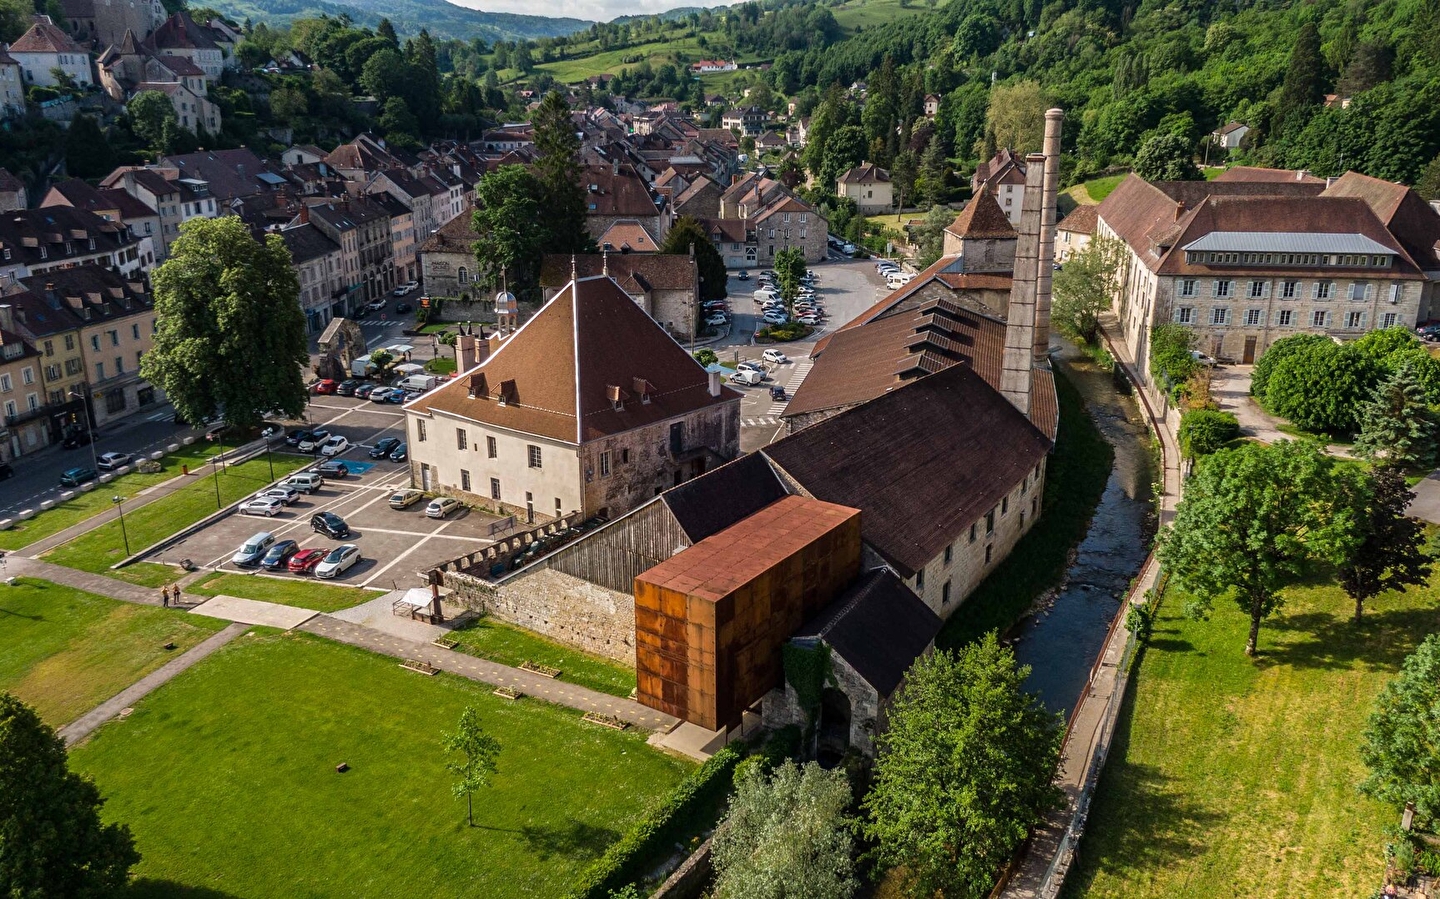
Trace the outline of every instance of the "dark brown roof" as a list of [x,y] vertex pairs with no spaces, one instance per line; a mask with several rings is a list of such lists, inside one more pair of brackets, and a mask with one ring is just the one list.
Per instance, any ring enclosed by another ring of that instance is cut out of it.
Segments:
[[660,214],[645,181],[630,164],[612,165],[597,164],[586,166],[580,177],[587,191],[587,204],[589,215],[648,217]]
[[158,50],[173,49],[218,50],[219,48],[205,28],[198,25],[185,10],[180,10],[170,17],[144,41],[145,46]]
[[999,183],[1024,184],[1026,168],[1022,155],[1009,148],[1001,148],[991,160],[979,163],[974,174],[973,183]]
[[176,76],[203,77],[205,73],[203,69],[187,58],[170,55],[157,55],[154,60]]
[[65,53],[83,54],[87,52],[63,31],[46,17],[41,17],[18,39],[9,46],[10,53]]
[[987,184],[965,207],[949,226],[944,230],[959,237],[970,239],[1001,239],[1018,237],[1016,230],[1003,212]]
[[1084,204],[1076,207],[1058,223],[1057,230],[1090,235],[1094,235],[1098,218],[1098,205],[1092,204]]
[[180,178],[191,178],[205,181],[211,194],[220,201],[274,191],[274,187],[258,178],[260,174],[276,174],[267,163],[248,148],[230,149],[198,152],[162,157],[162,164],[178,170]]
[[297,264],[302,264],[339,251],[339,246],[311,224],[307,223],[296,227],[281,229],[280,234],[291,254],[293,261]]
[[543,257],[540,275],[540,286],[550,288],[561,287],[570,282],[572,257],[578,277],[587,278],[599,276],[608,268],[608,275],[629,292],[632,285],[644,290],[690,290],[694,284],[694,268],[688,254],[612,254],[548,254]]
[[942,625],[942,620],[889,569],[880,568],[863,574],[825,610],[798,630],[793,637],[821,639],[883,697],[891,696],[912,664],[932,644]]
[[1233,166],[1220,174],[1212,181],[1221,182],[1263,182],[1274,183],[1281,182],[1324,183],[1325,179],[1319,178],[1303,170],[1297,171],[1282,169],[1246,166]]
[[889,172],[871,163],[864,163],[861,165],[853,168],[842,175],[839,179],[839,184],[853,184],[883,182],[889,183],[891,179]]
[[437,230],[421,247],[421,252],[465,253],[473,253],[473,246],[480,236],[473,228],[473,215],[467,212],[453,218]]
[[751,453],[660,494],[661,498],[691,542],[697,543],[727,528],[787,495],[787,491],[761,453]]
[[24,184],[20,179],[3,167],[0,167],[0,191],[12,192],[24,189]]
[[420,413],[440,411],[475,421],[577,444],[633,429],[723,403],[738,403],[739,393],[722,386],[718,397],[709,395],[707,372],[608,277],[591,277],[574,282],[548,302],[474,372],[420,397],[405,408]]
[[1403,185],[1385,181],[1353,172],[1347,172],[1327,188],[1322,196],[1331,197],[1357,197],[1364,200],[1422,270],[1433,271],[1440,269],[1440,214],[1413,190]]
[[969,526],[1001,501],[1047,454],[1053,443],[968,366],[955,365],[795,433],[760,450],[808,494],[822,500],[861,509],[862,537],[906,579],[967,531]]

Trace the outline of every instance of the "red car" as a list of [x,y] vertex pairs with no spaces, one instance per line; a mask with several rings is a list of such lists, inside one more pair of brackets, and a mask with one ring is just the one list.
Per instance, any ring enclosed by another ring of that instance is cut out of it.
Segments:
[[325,558],[327,551],[322,548],[303,549],[291,556],[287,566],[290,572],[304,574],[313,573],[314,568]]
[[316,383],[314,390],[316,394],[325,395],[332,395],[336,394],[338,386],[338,381],[331,379],[323,379]]

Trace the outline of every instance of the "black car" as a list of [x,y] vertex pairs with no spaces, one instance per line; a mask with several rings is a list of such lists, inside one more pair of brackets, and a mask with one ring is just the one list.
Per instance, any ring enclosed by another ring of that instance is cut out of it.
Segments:
[[408,302],[400,302],[395,305],[395,312],[398,314],[402,314],[412,312],[414,308],[412,304]]
[[389,455],[389,460],[395,462],[405,461],[407,457],[407,451],[408,447],[405,442],[400,442]]
[[387,457],[401,444],[400,438],[388,437],[378,441],[369,453],[370,458],[378,460]]
[[321,463],[312,470],[327,478],[342,479],[346,478],[351,470],[342,462],[332,459]]
[[339,384],[336,389],[336,394],[340,396],[354,396],[356,390],[362,382],[354,379],[347,379]]
[[313,531],[334,539],[344,539],[351,536],[351,532],[345,520],[333,512],[322,512],[312,516],[311,525]]
[[65,437],[62,442],[62,448],[69,449],[89,444],[94,440],[92,432],[86,430],[84,431],[75,431]]
[[775,385],[770,388],[770,396],[773,401],[785,401],[787,398],[786,392],[784,386],[780,385]]
[[321,428],[293,431],[287,436],[287,445],[297,446],[302,443],[311,442],[318,445],[331,435],[328,428]]
[[355,390],[353,395],[357,398],[368,398],[373,391],[378,385],[372,382],[367,382],[360,384]]
[[272,545],[260,562],[261,567],[270,570],[286,570],[289,560],[300,548],[298,543],[293,540],[281,540]]
[[14,472],[10,462],[0,462],[0,479],[7,479],[13,476]]

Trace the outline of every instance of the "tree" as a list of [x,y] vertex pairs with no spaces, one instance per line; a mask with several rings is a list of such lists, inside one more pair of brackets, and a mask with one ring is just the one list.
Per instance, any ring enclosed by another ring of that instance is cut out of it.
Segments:
[[1214,453],[1239,436],[1239,421],[1233,413],[1210,409],[1195,409],[1185,412],[1182,416],[1178,432],[1181,447],[1187,458],[1194,459]]
[[702,302],[723,299],[727,296],[728,272],[723,259],[697,219],[691,216],[681,216],[672,226],[660,248],[661,253],[688,255],[693,250],[699,278],[699,298]]
[[167,123],[174,124],[177,120],[173,105],[165,94],[156,90],[145,90],[137,93],[127,102],[126,109],[132,131],[153,150],[164,151],[165,127]]
[[420,125],[405,99],[392,95],[385,103],[376,124],[385,134],[387,141],[401,147],[418,146]]
[[578,157],[580,145],[569,107],[561,93],[553,90],[546,95],[532,117],[535,145],[538,155],[534,168],[541,187],[546,215],[543,220],[548,234],[544,245],[547,251],[555,253],[583,253],[595,251],[595,242],[586,229],[587,208],[585,189],[580,182]]
[[791,305],[797,296],[807,268],[803,253],[798,247],[787,247],[777,252],[773,262],[777,285],[779,286],[781,297],[787,306]]
[[1364,601],[1390,590],[1403,590],[1408,586],[1423,586],[1428,583],[1431,571],[1431,558],[1423,551],[1426,540],[1424,528],[1420,521],[1406,516],[1406,509],[1416,496],[1407,486],[1402,471],[1390,465],[1382,465],[1371,469],[1366,475],[1365,489],[1360,496],[1362,507],[1356,517],[1356,534],[1347,557],[1339,567],[1339,580],[1346,593],[1355,603],[1354,621],[1358,625],[1362,618]]
[[1382,381],[1359,411],[1360,431],[1354,445],[1355,452],[1363,458],[1383,461],[1401,467],[1428,468],[1433,464],[1436,453],[1437,425],[1436,415],[1427,402],[1413,365],[1405,364]]
[[543,190],[538,180],[522,165],[505,165],[482,177],[477,187],[477,206],[473,216],[474,227],[481,237],[475,242],[475,254],[480,267],[498,281],[501,275],[513,275],[512,290],[533,284],[536,277],[543,236],[536,223],[541,220]]
[[1160,538],[1160,558],[1180,586],[1196,598],[1195,612],[1206,613],[1215,599],[1229,597],[1251,618],[1245,653],[1255,656],[1261,622],[1282,605],[1281,589],[1300,574],[1306,562],[1316,558],[1340,559],[1349,545],[1353,515],[1341,501],[1334,461],[1311,442],[1280,441],[1270,445],[1250,443],[1217,452],[1203,460],[1189,481],[1171,529]]
[[1053,295],[1052,321],[1067,336],[1094,344],[1098,333],[1098,316],[1111,307],[1120,290],[1125,247],[1118,239],[1096,235],[1083,248],[1066,260],[1060,270],[1054,273],[1052,285]]
[[1413,801],[1421,827],[1432,825],[1440,815],[1440,718],[1434,711],[1440,704],[1440,634],[1430,634],[1404,662],[1400,674],[1382,689],[1362,738],[1359,754],[1371,772],[1361,786],[1362,792],[1398,807]]
[[72,176],[80,178],[100,178],[115,168],[115,155],[107,138],[94,117],[79,113],[72,121],[65,138],[65,154],[67,171]]
[[406,68],[403,57],[398,50],[386,48],[375,53],[364,63],[359,80],[360,87],[383,104],[391,97],[404,96],[407,90],[406,79]]
[[943,138],[937,133],[932,136],[921,157],[919,175],[916,189],[919,198],[925,203],[932,205],[943,202],[948,192],[948,179],[951,168]]
[[894,188],[897,209],[905,209],[907,199],[912,199],[919,174],[919,163],[915,153],[907,149],[902,151],[895,156],[891,169],[891,177]]
[[1440,155],[1438,155],[1424,166],[1416,183],[1416,190],[1425,200],[1435,200],[1440,199]]
[[824,770],[812,761],[801,767],[788,759],[768,777],[761,765],[742,765],[725,819],[716,831],[713,846],[716,899],[848,899],[858,886],[852,867],[853,839],[847,809],[851,800],[850,786],[842,770]]
[[817,180],[828,190],[834,190],[836,181],[847,171],[863,162],[868,148],[864,130],[859,125],[846,125],[839,128],[830,139],[826,149],[822,170]]
[[382,18],[378,24],[376,34],[388,42],[392,48],[399,49],[399,39],[392,24],[388,18]]
[[1271,371],[1264,395],[1264,405],[1272,413],[1288,419],[1303,430],[1339,435],[1352,434],[1358,426],[1360,406],[1375,384],[1378,374],[1376,365],[1352,344],[1340,346],[1326,340],[1303,346],[1280,361]]
[[942,256],[945,230],[954,220],[954,212],[949,207],[937,204],[931,207],[927,213],[923,224],[916,230],[914,235],[917,248],[916,265],[922,269],[927,268]]
[[1300,29],[1290,55],[1286,73],[1277,101],[1275,118],[1278,126],[1275,132],[1280,133],[1303,126],[1311,108],[1320,103],[1324,95],[1324,64],[1318,30],[1315,24],[1307,21]]
[[698,364],[706,367],[719,363],[719,356],[711,349],[707,347],[695,351],[692,356]]
[[910,896],[929,897],[940,891],[949,899],[986,897],[998,871],[1040,817],[1060,800],[1052,782],[1063,737],[1060,717],[1046,713],[1022,687],[1030,668],[1016,665],[1012,651],[999,645],[992,631],[980,641],[955,651],[941,650],[915,660],[889,713],[889,728],[877,738],[879,749],[872,788],[863,805],[869,817],[864,829],[881,864],[902,867]]
[[239,218],[230,216],[216,219],[193,219],[183,225],[166,261],[152,273],[157,327],[152,349],[141,358],[141,375],[162,388],[178,412],[188,421],[201,421],[221,413],[231,425],[252,426],[273,410],[295,418],[304,412],[308,396],[301,371],[308,363],[305,317],[299,304],[299,285],[288,249],[279,235],[270,234],[258,242]]
[[468,706],[462,713],[456,731],[444,734],[442,740],[443,749],[449,753],[459,753],[462,758],[447,763],[446,769],[458,778],[452,786],[452,793],[456,799],[464,797],[467,801],[467,819],[469,826],[474,826],[473,811],[473,794],[487,786],[496,772],[500,745],[497,739],[485,733],[477,709]]
[[1027,153],[1042,151],[1044,129],[1044,115],[1050,102],[1036,81],[1023,80],[992,88],[986,116],[986,128],[999,148],[1008,147],[1023,157]]
[[1264,405],[1271,375],[1279,364],[1289,356],[1313,345],[1333,343],[1328,337],[1320,334],[1298,334],[1276,340],[1256,363],[1252,373],[1250,391],[1253,396]]
[[21,37],[29,27],[36,10],[34,3],[29,0],[0,0],[0,42],[11,43]]
[[1187,139],[1177,134],[1157,131],[1152,133],[1144,139],[1136,155],[1134,172],[1147,181],[1169,181],[1202,180],[1202,176],[1194,161],[1191,144]]
[[0,894],[9,897],[73,897],[91,899],[116,895],[127,885],[129,869],[141,859],[127,826],[101,823],[100,810],[104,802],[93,782],[69,770],[64,743],[34,710],[9,693],[0,693]]

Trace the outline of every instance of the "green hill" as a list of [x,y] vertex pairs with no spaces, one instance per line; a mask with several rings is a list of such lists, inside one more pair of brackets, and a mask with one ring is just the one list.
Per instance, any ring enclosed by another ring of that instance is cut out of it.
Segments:
[[437,39],[469,40],[477,37],[489,42],[497,40],[531,40],[568,35],[588,28],[592,23],[586,20],[489,12],[465,7],[441,0],[348,0],[340,3],[328,0],[213,0],[204,4],[237,21],[265,22],[269,26],[287,25],[298,19],[347,14],[358,25],[373,27],[387,16],[398,33],[404,36],[415,35],[424,27]]

